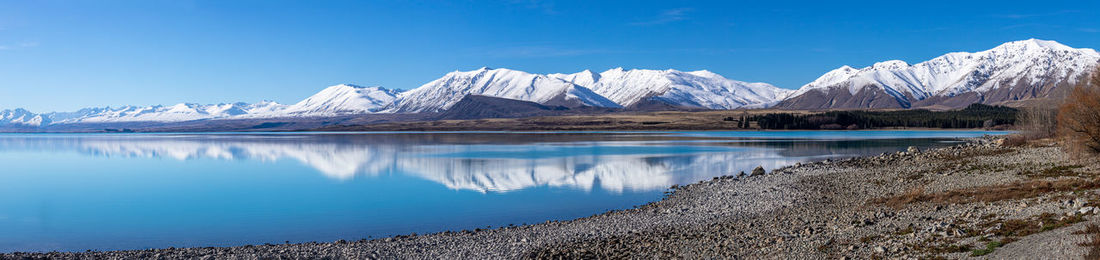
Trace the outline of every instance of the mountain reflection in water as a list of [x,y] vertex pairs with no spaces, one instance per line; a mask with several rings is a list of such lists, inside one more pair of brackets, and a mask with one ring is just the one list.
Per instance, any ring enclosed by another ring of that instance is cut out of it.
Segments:
[[105,157],[165,158],[179,160],[215,159],[222,160],[273,162],[283,160],[295,160],[332,179],[347,180],[394,174],[403,174],[439,183],[451,189],[485,192],[504,192],[542,186],[589,190],[594,187],[611,192],[662,190],[674,184],[685,184],[712,177],[748,171],[757,166],[773,169],[798,162],[826,158],[867,155],[896,151],[911,145],[922,146],[943,145],[944,139],[918,138],[911,139],[795,138],[781,134],[759,137],[743,137],[701,134],[685,135],[674,133],[381,133],[359,134],[287,134],[260,133],[252,134],[23,135],[0,135],[0,151],[26,150],[75,151],[84,154]]

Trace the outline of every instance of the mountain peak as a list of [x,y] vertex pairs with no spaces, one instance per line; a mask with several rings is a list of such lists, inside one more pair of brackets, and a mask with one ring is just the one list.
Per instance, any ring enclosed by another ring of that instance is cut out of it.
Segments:
[[491,74],[502,74],[500,73],[509,74],[516,73],[527,74],[531,74],[526,72],[505,68],[496,68],[482,67],[476,70],[466,71],[461,71],[457,70],[451,73],[447,73],[444,77],[472,77],[480,75]]
[[993,50],[1018,50],[1022,51],[1033,50],[1045,50],[1068,51],[1078,50],[1069,46],[1068,46],[1055,41],[1031,38],[1031,39],[1017,41],[1007,42],[998,46]]
[[699,70],[695,71],[687,72],[689,74],[702,77],[711,78],[726,78],[721,75],[707,70]]
[[366,86],[344,83],[342,84],[334,85],[326,88],[321,91],[357,91],[367,89],[381,91],[389,91],[389,89],[379,86]]
[[907,62],[899,60],[888,60],[890,61],[877,62],[871,66],[872,69],[895,70],[901,69],[909,67],[909,65]]
[[23,108],[14,108],[16,109],[8,110],[2,110],[5,112],[11,112],[19,114],[26,113],[31,113],[31,112]]
[[342,83],[334,86],[332,87],[338,87],[355,88],[363,88],[362,86],[351,84],[346,83]]
[[615,68],[609,69],[602,73],[601,74],[610,72],[617,73],[621,73],[626,71],[622,68],[624,67],[617,67]]
[[386,106],[396,98],[397,91],[391,90],[376,86],[372,87],[365,87],[348,84],[342,84],[329,87],[306,99],[288,107],[285,112],[293,114],[326,115],[333,115],[349,113],[372,113],[377,111]]

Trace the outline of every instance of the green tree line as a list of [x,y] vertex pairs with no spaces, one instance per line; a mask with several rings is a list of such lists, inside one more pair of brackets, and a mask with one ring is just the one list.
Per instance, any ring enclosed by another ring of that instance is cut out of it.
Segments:
[[973,104],[963,109],[947,111],[933,111],[920,109],[891,111],[833,111],[811,114],[803,114],[775,113],[742,117],[738,125],[742,128],[749,128],[749,122],[756,122],[758,127],[762,129],[789,129],[806,130],[829,129],[865,129],[899,127],[930,128],[980,128],[1014,124],[1018,110],[1010,107],[979,104]]

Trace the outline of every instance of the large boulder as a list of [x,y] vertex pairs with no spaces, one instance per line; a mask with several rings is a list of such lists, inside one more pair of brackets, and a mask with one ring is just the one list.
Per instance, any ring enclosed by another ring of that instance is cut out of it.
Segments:
[[751,176],[765,175],[765,169],[761,166],[759,166],[752,170],[750,177]]

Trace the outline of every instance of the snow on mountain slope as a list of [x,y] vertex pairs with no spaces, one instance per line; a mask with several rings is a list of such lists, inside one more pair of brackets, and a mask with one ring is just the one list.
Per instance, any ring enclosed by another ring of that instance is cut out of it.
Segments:
[[597,81],[601,78],[601,74],[594,72],[590,70],[585,70],[580,72],[571,74],[564,74],[560,73],[548,74],[549,77],[561,79],[565,81],[570,82],[577,85],[584,86],[594,86]]
[[272,101],[265,101],[267,100],[256,103],[245,105],[246,116],[268,116],[281,115],[289,106]]
[[353,114],[374,113],[391,104],[397,97],[400,91],[387,89],[380,87],[364,87],[346,84],[342,84],[327,88],[312,96],[296,104],[287,107],[282,114],[293,115],[328,116],[346,114]]
[[43,126],[55,124],[105,123],[154,122],[169,123],[199,120],[298,117],[328,116],[373,113],[390,104],[399,92],[378,87],[362,87],[344,84],[330,87],[294,105],[286,105],[271,101],[265,101],[253,104],[245,103],[234,103],[205,105],[201,104],[183,103],[170,106],[135,106],[87,108],[72,112],[57,112],[41,114],[35,114],[22,109],[0,111],[0,126],[7,125]]
[[482,68],[477,70],[464,72],[458,71],[449,73],[441,78],[428,83],[420,87],[399,94],[397,100],[384,112],[401,113],[438,112],[448,109],[467,95],[478,95],[512,99],[542,103],[571,103],[571,105],[580,105],[604,107],[618,107],[618,104],[607,99],[586,88],[558,79],[542,75],[507,69],[496,69]]
[[170,106],[126,106],[115,108],[98,108],[84,109],[74,113],[53,113],[45,115],[58,120],[52,120],[56,124],[81,123],[106,123],[129,122],[178,122],[216,118],[225,118],[247,114],[250,104],[241,103],[206,105],[186,103],[181,103]]
[[591,89],[595,92],[627,108],[648,99],[656,100],[679,106],[715,109],[732,109],[744,106],[771,102],[784,98],[791,91],[763,83],[749,83],[728,79],[718,74],[706,70],[689,72],[673,70],[644,70],[640,69],[626,70],[616,68],[597,74],[587,70],[572,74],[550,74],[549,77],[558,78]]
[[[971,102],[956,102],[960,105],[976,102],[994,103],[1033,98],[1044,98],[1055,94],[1054,88],[1060,85],[1073,85],[1100,62],[1100,55],[1094,49],[1077,49],[1052,41],[1031,39],[1006,43],[989,50],[972,53],[961,52],[951,53],[923,62],[911,65],[899,60],[880,62],[862,69],[844,66],[827,73],[793,93],[790,99],[780,103],[779,107],[794,108],[833,108],[877,104],[885,106],[909,107],[913,105],[935,105],[964,94]],[[881,102],[883,98],[893,98],[897,103]],[[931,101],[920,104],[913,103],[927,99]],[[862,99],[855,103],[850,99]],[[798,98],[805,95],[813,98]],[[829,104],[820,102],[829,99]],[[835,93],[844,90],[848,93]],[[877,93],[885,93],[887,97]]]
[[37,127],[50,122],[40,115],[35,114],[23,109],[15,109],[13,110],[4,110],[0,111],[0,126],[8,125],[15,126]]

